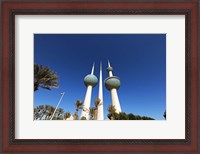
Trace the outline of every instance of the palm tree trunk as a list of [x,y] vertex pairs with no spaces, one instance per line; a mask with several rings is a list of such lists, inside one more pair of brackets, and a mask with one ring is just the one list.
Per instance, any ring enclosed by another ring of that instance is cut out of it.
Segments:
[[97,107],[94,111],[94,120],[97,120]]
[[45,120],[47,120],[47,116],[48,116],[46,113]]
[[43,112],[40,118],[41,121],[42,119],[44,115],[44,114]]
[[114,114],[111,114],[111,120],[115,120]]

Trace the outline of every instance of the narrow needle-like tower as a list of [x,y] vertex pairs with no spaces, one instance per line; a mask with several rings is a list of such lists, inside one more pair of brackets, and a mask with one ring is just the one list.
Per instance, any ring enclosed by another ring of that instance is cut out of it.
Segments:
[[98,120],[104,120],[103,107],[103,95],[102,80],[102,65],[100,62],[100,67],[99,82],[99,90],[98,97],[100,100],[100,102],[98,106],[97,119]]
[[98,80],[96,76],[94,74],[94,63],[91,71],[91,74],[88,74],[84,79],[84,83],[87,87],[87,89],[84,101],[83,108],[82,112],[81,117],[83,116],[86,117],[87,121],[89,118],[89,111],[91,102],[92,88],[95,87],[98,82]]
[[119,90],[120,84],[120,80],[117,76],[113,76],[113,72],[112,74],[113,69],[110,65],[110,63],[108,60],[108,66],[107,70],[109,74],[109,78],[108,76],[105,80],[105,85],[107,89],[111,92],[112,105],[115,107],[116,111],[116,113],[117,113],[121,112],[121,108],[117,92],[118,88]]

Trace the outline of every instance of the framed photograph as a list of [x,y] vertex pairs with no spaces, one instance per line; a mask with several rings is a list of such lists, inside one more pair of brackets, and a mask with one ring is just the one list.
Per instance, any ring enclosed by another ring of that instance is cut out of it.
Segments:
[[2,78],[2,87],[1,91],[2,101],[2,140],[3,144],[2,153],[15,152],[53,152],[107,152],[114,153],[118,152],[179,153],[196,153],[200,152],[198,139],[199,135],[198,125],[199,121],[199,93],[198,28],[199,24],[198,11],[198,1],[155,2],[151,1],[147,2],[129,1],[106,2],[102,1],[95,2],[41,1],[19,2],[9,1],[2,1],[2,62],[1,66]]

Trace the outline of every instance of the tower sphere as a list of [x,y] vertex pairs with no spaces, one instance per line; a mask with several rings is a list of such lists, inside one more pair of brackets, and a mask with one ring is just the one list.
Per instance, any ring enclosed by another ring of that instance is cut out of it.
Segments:
[[115,89],[119,89],[120,85],[120,79],[118,77],[114,76],[110,77],[109,77],[105,79],[105,85],[108,90]]
[[84,83],[86,86],[91,85],[94,87],[95,87],[98,82],[98,80],[96,76],[92,74],[87,75],[84,79]]
[[109,66],[107,69],[108,73],[110,71],[113,71],[113,68]]

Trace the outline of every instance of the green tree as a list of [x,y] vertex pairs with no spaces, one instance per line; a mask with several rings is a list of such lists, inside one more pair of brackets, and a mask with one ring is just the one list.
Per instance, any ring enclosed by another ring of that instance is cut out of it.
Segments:
[[130,113],[128,115],[128,120],[136,120],[136,118],[134,114]]
[[109,112],[107,116],[110,120],[156,120],[150,117],[135,115],[131,113],[127,114],[124,112],[117,113],[114,111],[116,111],[114,107],[115,106],[110,105],[108,109]]
[[128,115],[124,112],[120,112],[118,115],[118,120],[128,120],[129,119]]
[[136,120],[142,120],[141,116],[137,115],[136,116]]
[[[115,107],[112,105],[111,104],[108,108],[108,111],[110,115],[110,120],[114,120],[118,118],[115,116],[117,116]],[[108,118],[109,118],[109,117],[108,116]]]
[[40,88],[39,87],[50,90],[52,88],[57,88],[58,86],[58,77],[56,73],[52,71],[49,67],[41,66],[43,65],[34,64],[34,91],[36,91]]

